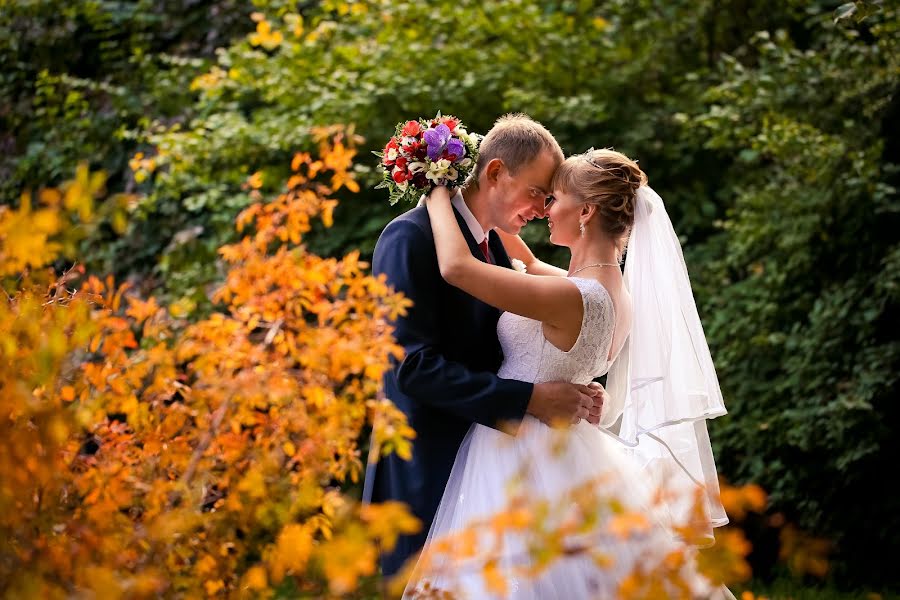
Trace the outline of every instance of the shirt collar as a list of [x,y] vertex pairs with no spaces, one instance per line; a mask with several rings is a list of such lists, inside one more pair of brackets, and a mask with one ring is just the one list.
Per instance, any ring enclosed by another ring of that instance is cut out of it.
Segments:
[[488,237],[488,232],[484,231],[482,227],[465,202],[461,191],[459,191],[450,199],[452,204],[459,212],[468,226],[477,244],[479,244]]

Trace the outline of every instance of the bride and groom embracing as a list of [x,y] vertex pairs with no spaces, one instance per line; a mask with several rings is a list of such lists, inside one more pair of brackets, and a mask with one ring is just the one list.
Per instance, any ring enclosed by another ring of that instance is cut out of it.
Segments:
[[[594,482],[611,506],[645,515],[647,525],[638,536],[579,535],[611,561],[594,561],[595,553],[568,553],[534,577],[522,577],[535,550],[523,536],[507,535],[500,555],[492,563],[508,579],[507,598],[564,599],[614,597],[624,578],[646,563],[686,544],[671,528],[701,501],[705,523],[711,528],[725,523],[705,420],[726,414],[714,369],[696,310],[681,249],[663,205],[636,163],[616,151],[594,150],[565,159],[558,143],[542,125],[521,114],[501,117],[482,140],[473,176],[461,192],[436,187],[426,202],[393,220],[384,230],[374,251],[373,270],[415,303],[396,324],[395,334],[406,355],[385,378],[385,394],[402,410],[417,433],[410,461],[388,455],[367,475],[364,499],[405,501],[426,528],[418,535],[402,536],[393,550],[382,557],[382,572],[390,577],[424,546],[505,508],[509,482],[516,477],[527,498],[555,500],[577,485]],[[473,599],[493,596],[479,571],[419,565],[406,592],[411,596],[423,582]],[[571,249],[569,269],[560,269],[537,260],[517,233],[534,217],[547,217],[551,242]],[[681,568],[693,597],[721,595],[704,583],[688,559]],[[598,512],[593,534],[614,514]],[[592,381],[607,373],[607,392]],[[662,483],[668,491],[661,507],[657,487]],[[624,275],[619,265],[627,242],[628,252]],[[512,267],[513,260],[525,264],[525,274]]]

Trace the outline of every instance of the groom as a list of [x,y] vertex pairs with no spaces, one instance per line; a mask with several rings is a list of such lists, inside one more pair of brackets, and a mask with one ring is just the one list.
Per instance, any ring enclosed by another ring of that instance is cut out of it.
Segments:
[[[443,493],[460,444],[473,422],[508,431],[510,422],[514,430],[527,412],[546,423],[584,419],[597,423],[603,396],[602,389],[560,382],[532,383],[498,378],[496,373],[503,357],[495,329],[501,312],[449,285],[441,278],[427,210],[421,205],[394,219],[383,231],[374,250],[373,274],[386,274],[388,283],[415,303],[405,316],[396,322],[396,339],[405,349],[405,358],[385,376],[384,392],[406,415],[417,434],[409,462],[393,454],[378,461],[374,473],[367,472],[365,489],[372,489],[373,501],[397,500],[407,503],[424,526],[419,534],[401,537],[393,551],[382,556],[383,575],[394,575],[423,545]],[[557,142],[543,126],[524,115],[508,115],[499,119],[482,140],[472,182],[452,199],[459,225],[473,255],[485,261],[510,269],[510,261],[494,227],[514,235],[532,218],[544,216],[544,203],[554,171],[565,158]]]

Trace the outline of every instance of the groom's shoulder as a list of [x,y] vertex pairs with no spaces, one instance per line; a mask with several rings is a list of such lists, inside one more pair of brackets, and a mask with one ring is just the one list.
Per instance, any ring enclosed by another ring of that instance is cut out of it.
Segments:
[[427,238],[432,238],[432,233],[427,210],[423,205],[412,209],[398,216],[389,223],[384,229],[381,235],[382,238],[387,235],[394,236],[398,235],[403,236],[418,236],[423,235]]
[[436,260],[432,233],[428,217],[427,210],[424,206],[414,208],[393,219],[383,230],[380,235],[373,252],[373,272],[383,272],[388,269],[388,265],[403,263],[403,257],[418,256],[422,257],[431,256]]

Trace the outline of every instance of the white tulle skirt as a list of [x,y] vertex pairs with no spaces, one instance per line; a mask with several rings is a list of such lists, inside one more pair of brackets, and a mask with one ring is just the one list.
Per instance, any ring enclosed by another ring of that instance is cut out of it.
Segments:
[[[677,569],[679,577],[688,582],[694,597],[714,597],[718,595],[694,569],[694,552],[673,536],[656,494],[640,477],[640,467],[627,456],[619,442],[585,421],[562,431],[550,428],[527,415],[515,437],[475,424],[462,443],[426,543],[423,557],[442,539],[478,524],[476,539],[470,538],[465,560],[439,555],[419,562],[404,596],[413,597],[426,586],[448,590],[460,598],[481,599],[499,597],[519,599],[572,600],[591,598],[616,598],[621,582],[637,569],[650,571],[675,550],[681,550],[686,561]],[[491,525],[491,516],[504,512],[509,516],[510,498],[548,508],[536,529],[535,524],[497,536]],[[592,521],[561,539],[565,550],[579,549],[553,561],[536,576],[524,574],[540,561],[545,540],[534,529],[552,530],[566,523],[584,522],[587,515]],[[501,588],[487,587],[484,566],[489,557],[495,559],[491,566],[506,582]],[[637,522],[622,515],[643,515]],[[629,533],[628,524],[638,525]]]

